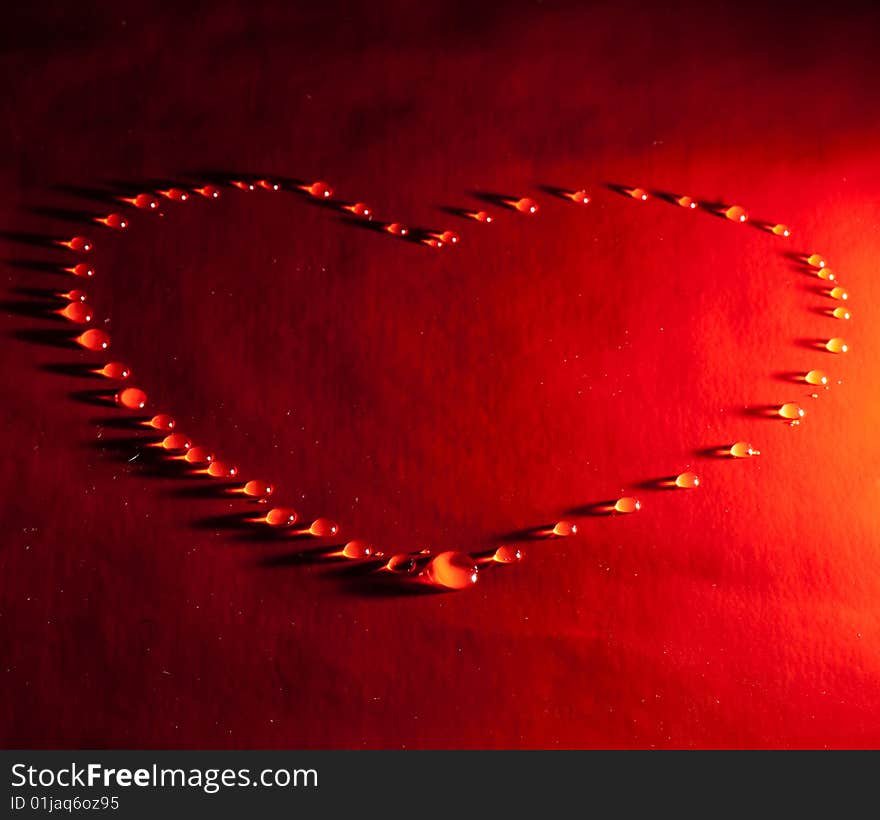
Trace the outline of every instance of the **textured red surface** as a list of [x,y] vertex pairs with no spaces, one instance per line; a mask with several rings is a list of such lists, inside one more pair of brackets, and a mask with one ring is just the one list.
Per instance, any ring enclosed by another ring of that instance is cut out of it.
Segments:
[[[649,10],[633,5],[375,5],[315,11],[310,4],[214,4],[194,12],[44,3],[5,21],[2,197],[4,283],[0,567],[0,742],[9,747],[609,747],[876,746],[880,741],[877,374],[878,138],[875,12],[846,8],[822,19],[785,7]],[[118,357],[131,364],[154,409],[173,413],[186,433],[266,480],[307,518],[325,514],[387,548],[478,548],[626,491],[640,495],[645,510],[624,519],[576,516],[581,534],[565,541],[527,543],[524,564],[485,573],[476,589],[454,595],[390,596],[333,565],[296,559],[304,542],[262,541],[229,524],[241,503],[202,497],[203,482],[151,476],[109,421],[123,414],[82,400],[103,384],[53,371],[94,357],[46,344],[39,332],[60,326],[27,315],[35,290],[83,284],[30,266],[64,257],[15,235],[82,233],[59,209],[106,212],[106,206],[68,189],[236,171],[332,180],[340,198],[369,201],[381,217],[460,231],[461,246],[439,252],[364,229],[294,194],[224,192],[221,200],[163,204],[164,217],[134,212],[127,235],[91,228],[98,275],[84,286]],[[611,182],[743,204],[754,217],[792,225],[790,241],[658,200],[638,203],[608,189]],[[851,327],[819,314],[832,304],[784,252],[821,251],[853,294]],[[533,218],[494,208],[494,225],[472,224],[441,209],[484,206],[475,191],[535,196],[542,209]],[[704,479],[699,491],[677,493],[638,486],[692,466]],[[797,430],[756,414],[756,408],[802,399],[808,416]],[[833,388],[814,400],[785,374],[818,366],[830,372]],[[761,460],[732,463],[699,453],[743,438],[761,447]],[[541,191],[539,186],[588,187],[595,199],[585,209]],[[843,331],[854,349],[838,358],[808,345]]]

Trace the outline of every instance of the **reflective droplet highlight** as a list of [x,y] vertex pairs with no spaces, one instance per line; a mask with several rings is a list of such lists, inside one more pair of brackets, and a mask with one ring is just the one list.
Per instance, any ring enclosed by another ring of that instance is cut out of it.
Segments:
[[471,586],[477,582],[479,574],[478,568],[472,557],[464,553],[451,551],[445,551],[430,560],[425,570],[425,577],[430,583],[443,588],[453,590],[459,590]]
[[586,190],[581,189],[567,194],[568,198],[575,202],[575,203],[584,205],[589,204],[591,200],[589,195]]
[[523,559],[524,553],[521,549],[515,546],[503,545],[498,548],[492,556],[492,560],[497,563],[506,564],[514,563]]
[[165,414],[157,414],[150,419],[148,423],[149,426],[161,431],[170,431],[174,429],[175,425],[175,421],[172,416]]
[[577,525],[568,521],[558,521],[553,527],[551,531],[553,536],[562,537],[567,537],[577,533]]
[[75,341],[83,347],[89,350],[98,351],[109,349],[110,344],[110,337],[106,332],[95,329],[90,329],[78,336]]
[[333,190],[331,186],[325,181],[319,180],[307,185],[301,186],[299,187],[311,196],[320,199],[327,199],[332,196]]
[[147,400],[147,394],[140,388],[129,387],[117,392],[114,397],[117,404],[128,409],[142,409],[146,406]]
[[828,376],[824,371],[818,370],[811,370],[806,373],[804,378],[807,383],[813,385],[828,385]]
[[771,232],[777,236],[788,237],[791,235],[791,230],[785,225],[780,223],[771,227]]
[[153,195],[146,193],[141,193],[132,198],[126,199],[124,201],[141,210],[156,210],[159,206],[159,200]]
[[493,219],[492,215],[485,211],[481,211],[471,212],[467,212],[466,215],[467,216],[475,221],[487,224],[492,223]]
[[56,294],[60,299],[64,299],[71,302],[78,302],[85,303],[87,300],[87,296],[85,292],[81,290],[76,289],[63,292],[57,292]]
[[815,253],[808,256],[805,261],[809,265],[816,268],[823,268],[826,266],[826,262],[824,258],[820,255]]
[[90,278],[94,276],[94,268],[86,263],[80,263],[76,265],[65,269],[68,272],[76,276],[84,278]]
[[361,540],[353,540],[346,543],[342,551],[343,556],[352,560],[361,560],[370,557],[374,552],[373,548],[368,542]]
[[528,198],[521,198],[511,203],[513,207],[521,213],[530,214],[535,214],[539,208],[538,203],[532,199]]
[[94,246],[91,240],[83,236],[77,236],[65,241],[61,241],[60,244],[77,252],[87,253],[92,251]]
[[839,337],[835,337],[830,339],[829,339],[825,346],[828,351],[834,353],[844,353],[848,352],[849,347],[847,342],[843,339]]
[[187,462],[199,465],[206,465],[212,463],[214,460],[214,455],[208,448],[201,446],[194,446],[187,451],[185,458]]
[[373,214],[372,209],[365,203],[361,202],[357,202],[350,205],[343,206],[345,209],[357,216],[365,218],[371,218]]
[[234,465],[225,462],[213,460],[207,468],[207,474],[214,478],[230,479],[235,478],[238,474],[238,468]]
[[131,374],[131,369],[126,365],[120,362],[109,362],[96,372],[108,379],[117,380],[125,380],[129,378]]
[[681,196],[676,199],[676,203],[681,207],[693,210],[697,208],[697,203],[692,197],[688,196]]
[[98,217],[95,221],[108,227],[118,230],[125,230],[128,226],[128,221],[122,214],[116,213],[112,213],[104,217]]
[[389,560],[385,566],[387,570],[395,574],[406,575],[411,575],[418,569],[418,558],[413,554],[408,554],[402,553],[393,555]]
[[637,188],[626,189],[626,193],[631,197],[640,201],[646,201],[649,197],[648,192],[644,189],[639,187],[635,187]]
[[339,526],[336,522],[326,518],[318,518],[312,522],[308,529],[309,534],[318,537],[331,537],[336,535],[339,530]]
[[814,271],[819,278],[828,281],[836,281],[836,275],[832,269],[825,267],[821,268],[816,268]]
[[189,193],[181,188],[173,187],[166,190],[161,190],[157,192],[162,196],[173,201],[184,202],[189,199]]
[[206,185],[195,189],[196,193],[205,198],[212,199],[218,199],[220,195],[220,191],[219,188],[213,185]]
[[640,501],[633,497],[621,497],[614,503],[614,510],[619,513],[627,514],[635,512],[641,509],[641,505]]
[[739,441],[730,446],[730,456],[737,458],[747,458],[760,455],[760,452],[752,447],[750,443],[743,441]]
[[783,418],[789,420],[797,420],[801,418],[806,414],[804,410],[798,403],[791,402],[783,404],[779,409],[778,414]]
[[264,498],[270,496],[274,491],[274,487],[272,484],[262,480],[250,480],[243,486],[242,491],[245,495],[256,498]]
[[409,231],[408,227],[401,223],[393,222],[385,226],[385,230],[392,235],[403,237],[408,235]]
[[851,314],[849,310],[843,307],[837,307],[832,311],[832,315],[837,319],[848,320],[851,318]]
[[745,223],[748,219],[748,215],[745,209],[740,206],[735,205],[727,208],[723,211],[725,217],[730,220],[740,223]]
[[698,475],[692,472],[685,472],[678,475],[675,479],[675,485],[679,488],[692,489],[700,486],[700,479]]
[[93,315],[89,306],[83,302],[76,301],[69,304],[62,309],[55,312],[69,321],[79,324],[86,324],[92,321]]
[[161,443],[161,447],[166,450],[172,452],[185,452],[193,446],[190,440],[184,433],[172,433],[164,438]]
[[829,292],[829,296],[834,299],[845,301],[848,300],[849,296],[848,292],[843,288],[838,286],[833,288]]
[[264,520],[267,525],[274,527],[290,527],[296,522],[298,517],[296,512],[290,508],[273,508],[267,512]]

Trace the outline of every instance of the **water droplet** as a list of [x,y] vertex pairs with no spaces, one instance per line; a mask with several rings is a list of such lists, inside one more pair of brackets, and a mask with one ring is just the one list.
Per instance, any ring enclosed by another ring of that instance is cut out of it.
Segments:
[[822,268],[818,268],[814,270],[815,274],[821,279],[828,281],[836,281],[836,274],[832,269],[825,267]]
[[511,202],[512,206],[521,213],[530,214],[536,214],[539,208],[538,203],[532,199],[528,198],[521,198]]
[[418,568],[419,562],[417,555],[410,553],[406,554],[402,553],[393,555],[386,564],[385,568],[394,574],[409,575],[413,574]]
[[157,192],[162,196],[173,201],[184,202],[189,199],[189,193],[182,189],[173,187],[166,190],[161,190]]
[[90,278],[94,276],[94,268],[86,263],[80,263],[71,267],[65,268],[65,271],[82,278]]
[[214,460],[214,455],[208,448],[201,446],[194,446],[187,451],[185,458],[189,463],[200,465],[204,465],[212,463]]
[[851,314],[849,310],[843,307],[837,307],[832,311],[832,315],[837,319],[848,320],[851,318]]
[[320,180],[310,184],[299,186],[300,188],[311,196],[320,199],[327,199],[332,196],[333,190],[329,184]]
[[235,180],[231,182],[232,185],[241,190],[248,192],[254,192],[256,189],[256,185],[252,182],[240,180]]
[[421,239],[422,244],[435,249],[442,249],[444,243],[440,240],[433,238],[429,237]]
[[503,545],[496,550],[492,557],[493,562],[505,564],[518,562],[523,559],[524,553],[521,549],[515,546]]
[[844,301],[848,300],[849,296],[848,292],[844,288],[840,287],[834,287],[829,291],[829,295],[831,298]]
[[385,226],[385,230],[392,235],[403,237],[408,235],[409,231],[408,227],[398,222],[392,222]]
[[75,289],[64,292],[56,292],[55,294],[58,298],[73,302],[78,302],[85,303],[87,300],[87,296],[85,292],[81,290]]
[[296,513],[292,508],[274,508],[268,511],[265,517],[265,523],[273,527],[290,527],[296,522],[298,517]]
[[265,498],[271,495],[274,491],[274,486],[266,481],[260,480],[251,480],[244,484],[242,491],[245,495],[256,498]]
[[141,210],[156,210],[159,206],[159,200],[153,195],[146,193],[141,193],[132,198],[123,199],[123,201],[128,203]]
[[98,351],[109,349],[110,344],[110,337],[106,332],[95,329],[91,329],[86,331],[74,340],[83,347],[89,350]]
[[93,315],[89,306],[82,302],[71,302],[62,309],[56,311],[57,314],[72,322],[79,324],[86,324],[92,321]]
[[743,441],[739,441],[730,446],[730,456],[737,458],[747,458],[760,455],[760,452],[754,449],[750,443]]
[[816,385],[828,385],[828,375],[823,371],[814,369],[806,373],[804,377],[805,381],[809,384]]
[[59,244],[78,252],[87,253],[93,251],[93,243],[87,238],[83,236],[77,236],[65,241],[61,241]]
[[147,400],[147,394],[141,389],[132,387],[128,387],[117,392],[114,397],[117,404],[128,409],[142,409],[146,406]]
[[779,223],[771,227],[771,232],[777,236],[788,237],[791,235],[790,229],[784,224]]
[[692,197],[688,196],[681,196],[676,199],[677,204],[682,207],[688,209],[692,210],[697,208],[697,203]]
[[429,561],[425,571],[425,577],[430,583],[447,589],[456,590],[464,589],[476,583],[480,572],[474,560],[471,556],[460,552],[444,551]]
[[558,521],[553,527],[551,531],[552,535],[559,537],[567,537],[577,533],[577,525],[568,521]]
[[107,378],[114,380],[125,380],[129,378],[131,374],[131,369],[126,365],[120,362],[109,362],[95,372]]
[[685,472],[676,476],[675,483],[676,487],[690,489],[696,488],[700,486],[700,479],[697,474],[690,472]]
[[175,421],[172,416],[165,414],[157,414],[150,419],[148,423],[149,426],[161,431],[169,431],[175,428]]
[[589,195],[586,190],[581,189],[567,194],[568,198],[569,198],[576,203],[584,205],[589,204],[591,200]]
[[848,352],[849,347],[847,342],[843,339],[839,337],[835,337],[830,339],[829,339],[825,346],[829,352],[836,353],[844,353]]
[[368,543],[362,540],[353,540],[346,543],[342,551],[343,556],[352,560],[360,560],[370,557],[373,553],[373,547]]
[[263,189],[268,191],[277,192],[281,190],[281,185],[277,182],[272,180],[262,179],[258,181],[259,187]]
[[802,418],[805,414],[804,410],[798,403],[790,402],[782,405],[778,410],[778,414],[783,418],[789,420],[796,420]]
[[633,188],[625,189],[625,192],[631,197],[640,201],[647,201],[649,197],[648,193],[646,190],[639,187]]
[[493,218],[488,212],[480,210],[482,211],[470,212],[466,212],[466,216],[476,221],[484,223],[489,224],[493,222]]
[[627,514],[635,512],[641,509],[641,505],[640,501],[633,497],[621,497],[614,503],[614,510],[619,513]]
[[806,257],[806,263],[812,267],[819,268],[824,268],[826,265],[825,259],[820,255],[815,253]]
[[431,235],[443,244],[457,244],[460,240],[459,234],[451,230],[446,230]]
[[745,223],[748,219],[748,214],[743,207],[735,205],[727,208],[723,211],[725,217],[730,220],[740,223]]
[[195,189],[196,193],[205,198],[212,199],[218,199],[220,195],[220,191],[219,188],[213,185],[206,185]]
[[160,445],[164,449],[171,452],[185,452],[193,446],[190,440],[184,433],[172,433],[164,438]]
[[112,213],[104,217],[97,217],[95,221],[108,227],[118,230],[125,230],[128,226],[128,221],[122,214],[116,213]]
[[309,534],[318,537],[331,537],[336,535],[339,530],[339,526],[336,522],[326,518],[318,518],[312,522],[308,529]]
[[361,202],[357,202],[352,204],[344,206],[345,209],[357,216],[365,218],[372,218],[373,214],[373,210],[365,203]]
[[238,473],[238,468],[234,465],[224,462],[215,460],[211,462],[207,470],[208,475],[214,478],[230,479],[236,477]]

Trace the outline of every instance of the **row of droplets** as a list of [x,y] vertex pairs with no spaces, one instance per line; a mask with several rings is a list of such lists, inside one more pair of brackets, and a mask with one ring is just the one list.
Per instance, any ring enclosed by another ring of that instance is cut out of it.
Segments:
[[[378,570],[443,589],[462,589],[477,582],[482,567],[516,563],[524,557],[522,548],[506,545],[474,554],[448,550],[435,555],[431,550],[387,554],[363,539],[353,539],[328,556],[376,563]],[[226,461],[218,461],[207,447],[194,446],[189,437],[175,429],[174,419],[168,414],[158,414],[142,423],[164,435],[148,446],[159,448],[168,458],[186,463],[193,468],[193,474],[228,480],[238,480],[238,468]],[[294,535],[328,538],[337,536],[340,526],[330,518],[318,518],[303,526],[295,509],[279,506],[250,517],[249,521]],[[185,203],[193,193],[207,199],[217,199],[222,191],[217,185],[208,184],[193,188],[171,187],[120,199],[122,203],[141,210],[159,212],[162,199]],[[83,290],[72,290],[56,294],[69,302],[57,313],[73,323],[88,324],[93,318]],[[263,480],[251,480],[236,485],[228,492],[267,506],[275,486]],[[115,402],[124,409],[143,410],[149,401],[142,388],[123,386],[114,395]],[[461,237],[452,230],[420,232],[416,241],[435,249],[457,244]],[[75,339],[83,348],[92,351],[105,351],[110,347],[110,336],[102,330],[87,329]],[[631,514],[643,509],[639,498],[624,495],[596,510],[608,514]],[[553,525],[532,531],[534,537],[563,538],[577,534],[577,524],[562,519]],[[820,255],[814,253],[800,258],[805,266],[826,282],[834,283],[837,278]],[[120,362],[110,362],[92,371],[109,379],[124,382],[131,376],[131,369]],[[232,180],[229,185],[244,191],[280,191],[282,183],[262,179],[254,181]],[[298,191],[319,200],[330,200],[334,191],[325,181],[297,184]],[[527,215],[535,215],[540,207],[534,199],[522,198],[501,198],[498,204]],[[749,221],[747,210],[735,205],[703,206],[737,224]],[[735,459],[749,459],[761,453],[747,441],[737,441],[719,453]],[[700,486],[700,476],[688,470],[664,482],[669,487],[692,491]],[[778,407],[778,416],[797,425],[806,413],[798,402],[787,402]],[[337,202],[339,208],[361,218],[373,221],[375,211],[364,202]],[[130,222],[119,212],[95,218],[96,223],[114,230],[125,230]],[[94,243],[82,235],[56,243],[79,253],[91,253]],[[378,223],[385,232],[401,238],[410,237],[410,229],[400,221]],[[559,191],[562,196],[580,205],[589,205],[591,198],[585,189]],[[755,223],[768,232],[783,239],[792,236],[789,227],[781,223]],[[806,384],[828,387],[827,373],[812,369],[802,377]],[[91,278],[95,269],[85,262],[64,269],[77,277]],[[493,223],[493,216],[485,211],[461,211],[462,215],[482,224]],[[847,353],[848,345],[842,338],[832,337],[824,346],[831,353]],[[826,291],[830,298],[846,303],[850,295],[836,283]],[[644,188],[622,188],[622,192],[638,201],[648,201],[650,195]],[[696,210],[698,201],[686,195],[671,197],[683,209]],[[848,320],[851,316],[847,307],[840,306],[828,311],[834,318]]]

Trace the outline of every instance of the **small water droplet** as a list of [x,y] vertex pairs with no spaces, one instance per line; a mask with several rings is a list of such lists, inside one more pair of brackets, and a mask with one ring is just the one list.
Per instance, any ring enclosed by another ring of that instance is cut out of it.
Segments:
[[578,530],[576,524],[564,520],[556,523],[551,530],[553,536],[560,537],[567,537],[576,534]]
[[639,500],[633,497],[621,497],[614,503],[614,510],[619,513],[626,514],[635,512],[641,509],[641,504]]
[[118,391],[115,395],[115,400],[117,404],[128,409],[142,409],[146,406],[147,400],[147,394],[141,389],[132,387],[128,387]]

